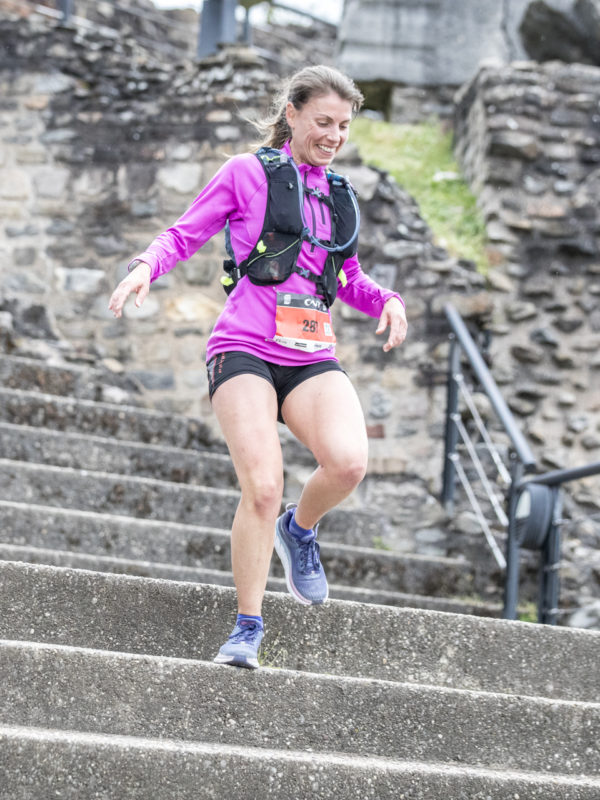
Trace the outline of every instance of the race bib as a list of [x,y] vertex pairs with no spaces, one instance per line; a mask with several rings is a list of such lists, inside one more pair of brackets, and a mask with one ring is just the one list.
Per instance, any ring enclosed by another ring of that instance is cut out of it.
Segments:
[[323,301],[314,296],[287,292],[277,292],[276,329],[274,341],[286,347],[312,352],[333,347],[336,341],[332,326],[329,310]]

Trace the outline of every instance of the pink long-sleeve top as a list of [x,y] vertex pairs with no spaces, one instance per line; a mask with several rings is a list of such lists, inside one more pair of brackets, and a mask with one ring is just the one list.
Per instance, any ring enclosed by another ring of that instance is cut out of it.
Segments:
[[[180,261],[187,260],[229,221],[231,242],[237,264],[242,262],[250,253],[261,234],[267,199],[267,179],[260,160],[249,153],[235,156],[224,164],[175,224],[157,237],[137,258],[151,266],[151,281],[170,270]],[[315,295],[315,283],[293,272],[284,284],[269,286],[253,285],[246,276],[241,279],[232,293],[228,296],[207,343],[206,361],[221,352],[244,351],[271,362],[286,366],[300,365],[335,358],[334,347],[311,353],[286,347],[274,341],[277,291]],[[356,255],[344,261],[343,270],[348,281],[343,287],[338,279],[338,298],[354,308],[372,317],[379,318],[386,300],[398,294],[382,288],[362,271]],[[330,220],[328,208],[313,196],[305,195],[305,216],[316,237],[327,240],[330,236]],[[316,274],[322,273],[327,251],[308,242],[303,242],[297,264]],[[329,186],[324,168],[299,163],[298,167],[304,184],[329,194]],[[291,151],[287,143],[281,150],[291,156]]]

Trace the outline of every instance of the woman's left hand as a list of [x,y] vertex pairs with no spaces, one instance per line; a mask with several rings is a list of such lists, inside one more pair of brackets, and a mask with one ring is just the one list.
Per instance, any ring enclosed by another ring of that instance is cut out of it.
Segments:
[[397,297],[390,297],[385,304],[376,330],[376,334],[380,334],[384,332],[389,325],[390,330],[387,341],[383,346],[384,352],[388,352],[394,347],[398,346],[404,342],[407,334],[407,321],[404,307]]

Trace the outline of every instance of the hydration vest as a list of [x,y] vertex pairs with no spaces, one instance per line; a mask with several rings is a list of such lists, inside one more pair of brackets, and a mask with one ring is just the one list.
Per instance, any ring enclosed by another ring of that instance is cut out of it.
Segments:
[[[347,178],[331,172],[327,172],[330,194],[326,195],[319,189],[310,188],[303,184],[298,169],[289,156],[277,149],[264,147],[254,153],[263,166],[267,178],[268,196],[262,230],[257,243],[247,257],[240,264],[236,264],[229,236],[229,222],[226,227],[226,249],[231,258],[223,263],[226,274],[221,280],[228,295],[245,274],[253,284],[265,286],[283,283],[294,272],[316,283],[316,293],[322,296],[327,306],[331,306],[337,294],[337,277],[345,285],[346,280],[342,267],[346,259],[356,254],[360,219],[355,191]],[[313,195],[329,208],[331,220],[331,240],[321,240],[314,236],[304,222],[304,194]],[[296,264],[304,240],[329,251],[322,272],[319,276]]]

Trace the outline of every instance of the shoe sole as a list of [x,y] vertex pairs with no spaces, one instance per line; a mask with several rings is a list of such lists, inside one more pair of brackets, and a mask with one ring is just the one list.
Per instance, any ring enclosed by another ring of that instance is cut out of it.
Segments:
[[249,669],[259,669],[259,664],[257,658],[244,658],[219,654],[212,660],[216,663],[239,667]]
[[305,605],[318,605],[322,604],[327,600],[329,588],[327,585],[327,591],[325,597],[321,600],[316,602],[306,598],[300,593],[292,581],[291,574],[292,571],[287,549],[282,541],[277,525],[275,540],[275,549],[283,567],[287,587],[290,594],[298,603]]

